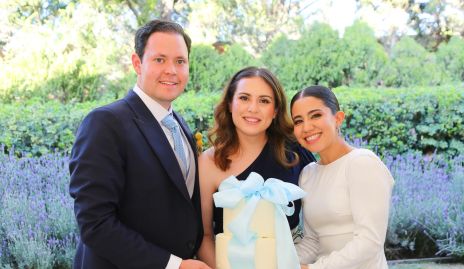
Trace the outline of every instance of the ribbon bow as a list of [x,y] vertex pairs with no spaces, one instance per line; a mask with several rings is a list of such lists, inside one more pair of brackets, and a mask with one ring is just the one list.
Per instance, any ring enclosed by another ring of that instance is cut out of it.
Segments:
[[[219,191],[212,195],[216,206],[224,208],[234,208],[243,198],[245,201],[245,206],[232,222],[230,222],[228,227],[232,234],[232,239],[229,243],[228,248],[228,257],[231,268],[250,269],[255,269],[254,262],[255,245],[257,237],[255,233],[249,229],[249,225],[258,202],[261,198],[274,204],[275,212],[275,228],[277,261],[278,269],[298,269],[300,267],[286,215],[291,216],[294,212],[294,206],[292,201],[302,198],[306,193],[300,188],[293,184],[285,182],[275,178],[270,178],[265,181],[262,176],[252,171],[245,181],[240,181],[234,176],[229,177],[222,182],[219,187]],[[291,202],[291,206],[287,205]]]

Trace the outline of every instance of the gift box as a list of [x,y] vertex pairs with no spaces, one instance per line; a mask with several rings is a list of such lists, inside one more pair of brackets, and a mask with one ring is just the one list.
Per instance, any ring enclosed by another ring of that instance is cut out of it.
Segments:
[[300,269],[299,263],[286,216],[294,213],[293,201],[302,198],[306,193],[297,186],[272,177],[265,181],[259,174],[252,172],[243,182],[232,176],[224,180],[213,197],[216,206],[224,208],[224,233],[216,235],[216,261],[217,269]]

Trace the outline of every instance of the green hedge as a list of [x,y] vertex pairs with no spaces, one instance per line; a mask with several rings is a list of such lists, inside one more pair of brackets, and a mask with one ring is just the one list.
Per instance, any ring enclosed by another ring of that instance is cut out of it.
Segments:
[[368,141],[369,145],[380,153],[388,151],[392,154],[403,153],[410,149],[430,153],[434,151],[454,156],[464,151],[464,87],[460,86],[448,87],[424,88],[374,89],[362,89],[340,88],[336,89],[336,93],[347,116],[343,133],[350,137],[359,138]]
[[4,104],[0,105],[0,129],[2,130],[0,134],[0,144],[5,145],[5,151],[10,151],[13,147],[15,154],[23,156],[37,156],[56,151],[68,152],[73,144],[77,127],[85,115],[93,108],[102,105],[106,101],[79,103],[71,103],[64,105],[56,101],[42,102],[29,101],[27,102]]
[[[431,88],[401,88],[397,89],[385,88],[360,89],[340,87],[335,90],[343,109],[347,115],[345,123],[342,129],[344,134],[352,139],[360,138],[368,142],[370,148],[377,150],[381,155],[384,151],[392,154],[403,153],[410,149],[427,153],[435,151],[453,156],[464,150],[464,87],[460,86]],[[57,150],[68,152],[73,142],[75,132],[81,120],[91,109],[112,101],[108,99],[95,102],[68,104],[63,105],[57,102],[49,102],[43,103],[37,102],[5,104],[0,107],[0,144],[5,144],[7,151],[14,146],[16,153],[37,156]],[[193,131],[199,131],[204,134],[213,121],[213,110],[222,93],[216,91],[211,93],[190,91],[183,94],[174,104],[176,110],[184,116]],[[295,91],[290,91],[286,93],[290,99]]]

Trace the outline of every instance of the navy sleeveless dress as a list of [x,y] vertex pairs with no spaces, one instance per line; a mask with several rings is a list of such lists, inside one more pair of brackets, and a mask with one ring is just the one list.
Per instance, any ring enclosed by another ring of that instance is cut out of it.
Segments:
[[[308,163],[316,161],[315,160],[314,156],[308,151],[296,143],[293,144],[288,148],[299,156],[299,163],[290,168],[286,168],[280,165],[274,157],[272,150],[269,144],[267,142],[262,151],[252,164],[240,174],[235,177],[239,180],[245,180],[251,172],[255,172],[261,175],[265,180],[269,178],[276,178],[280,180],[298,185],[298,181],[300,172]],[[223,233],[223,209],[214,206],[213,211],[213,226],[214,234]],[[287,216],[288,221],[291,229],[295,228],[299,222],[299,214],[301,210],[301,200],[294,201],[295,207],[295,213],[291,216]],[[291,160],[295,157],[289,152],[287,157]]]

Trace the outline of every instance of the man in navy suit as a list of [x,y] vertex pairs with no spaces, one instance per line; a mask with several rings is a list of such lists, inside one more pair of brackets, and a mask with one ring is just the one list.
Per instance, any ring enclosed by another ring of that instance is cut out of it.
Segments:
[[[192,134],[184,120],[173,111],[172,103],[184,90],[189,78],[189,56],[191,40],[177,23],[159,20],[153,20],[138,30],[135,37],[135,52],[132,56],[132,63],[137,75],[137,83],[125,98],[94,110],[84,119],[77,133],[70,160],[70,193],[74,200],[75,213],[80,232],[80,240],[74,262],[74,268],[96,269],[131,268],[155,269],[160,268],[210,268],[203,263],[193,259],[203,237],[197,166],[197,152]],[[164,119],[173,115],[175,126],[180,130],[177,137],[164,123]]]

